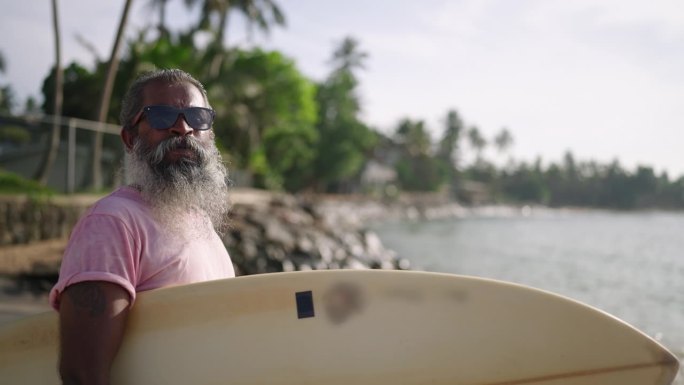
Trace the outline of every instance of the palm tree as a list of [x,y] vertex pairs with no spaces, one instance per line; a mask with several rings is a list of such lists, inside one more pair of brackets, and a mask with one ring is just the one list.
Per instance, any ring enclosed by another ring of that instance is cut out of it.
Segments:
[[277,4],[271,0],[235,0],[236,8],[238,10],[247,17],[248,23],[248,28],[252,29],[255,25],[264,33],[268,33],[272,25],[285,26],[286,24],[286,20],[284,14]]
[[458,148],[461,135],[464,128],[464,124],[457,111],[453,110],[450,110],[447,115],[445,131],[439,145],[439,150],[438,154],[440,158],[454,169],[457,169],[458,154]]
[[199,4],[201,4],[200,18],[194,30],[208,30],[214,33],[213,45],[214,44],[219,46],[223,44],[226,31],[228,24],[228,18],[231,11],[236,10],[243,14],[247,19],[249,28],[255,25],[264,32],[268,33],[272,25],[277,25],[284,26],[286,22],[284,14],[278,5],[272,0],[183,0],[188,8],[193,8]]
[[355,38],[348,36],[341,43],[338,48],[334,51],[332,60],[331,61],[335,71],[351,71],[358,68],[364,68],[364,63],[368,56],[366,52],[361,51],[359,47],[359,43]]
[[4,86],[0,86],[0,113],[5,114],[11,114],[15,103],[15,99],[14,94],[12,88],[8,85]]
[[52,0],[53,27],[55,43],[55,88],[54,105],[53,122],[48,151],[44,157],[36,175],[38,182],[43,185],[47,184],[48,178],[51,170],[56,159],[59,147],[60,133],[60,125],[63,95],[63,73],[61,65],[61,36],[59,26],[59,17],[57,4],[57,0]]
[[358,44],[353,38],[346,38],[335,48],[331,59],[332,71],[325,81],[319,84],[315,94],[319,106],[317,128],[320,136],[315,171],[316,189],[323,191],[338,191],[344,183],[349,181],[362,166],[368,151],[375,140],[375,136],[367,125],[360,118],[360,100],[357,94],[358,86],[357,77],[354,70],[358,68],[363,68],[363,59],[368,55],[360,49]]
[[497,149],[500,153],[504,153],[512,146],[514,142],[513,137],[509,130],[505,127],[494,137],[494,143]]
[[159,13],[159,22],[157,26],[157,29],[159,33],[159,37],[169,37],[169,31],[166,25],[166,11],[169,0],[149,0],[149,4],[150,8],[154,10],[156,9]]
[[[364,68],[363,62],[369,54],[360,50],[358,42],[350,37],[346,37],[334,51],[329,61],[333,69],[331,73],[318,91],[319,96],[320,112],[322,126],[334,126],[331,121],[348,119],[350,121],[358,120],[358,115],[360,111],[360,101],[356,91],[358,83],[355,72],[356,68]],[[323,123],[328,120],[327,124]]]
[[284,26],[286,22],[284,14],[278,5],[272,0],[184,0],[187,7],[191,9],[201,3],[200,17],[194,31],[204,30],[211,31],[214,35],[208,51],[210,64],[208,73],[211,78],[215,78],[218,74],[225,57],[225,51],[223,47],[228,24],[228,18],[232,10],[237,10],[246,17],[249,29],[256,25],[263,32],[268,33],[272,25]]
[[[504,127],[493,139],[493,143],[499,155],[503,158],[504,154],[513,146],[514,142],[513,136],[508,129]],[[508,165],[513,168],[513,160],[510,156],[508,160]]]
[[[106,122],[114,82],[120,59],[119,53],[124,31],[127,24],[128,14],[133,0],[126,0],[120,21],[108,64],[106,78],[101,97],[98,115],[98,122]],[[93,143],[93,157],[92,182],[94,190],[100,190],[103,184],[102,179],[101,163],[103,142],[103,132],[97,131],[94,136]]]
[[[12,98],[11,88],[8,86],[0,87],[0,113],[10,113],[11,111],[12,102],[13,96]],[[6,63],[2,52],[0,52],[0,73],[4,73],[6,69]]]
[[423,121],[413,121],[409,119],[403,119],[399,124],[396,131],[397,138],[402,142],[405,149],[411,157],[416,157],[429,154],[431,145],[431,140]]
[[468,132],[468,137],[470,145],[476,152],[476,164],[481,164],[483,160],[482,154],[487,145],[488,144],[486,140],[482,135],[479,130],[476,126],[472,126]]
[[446,166],[447,178],[451,192],[456,197],[459,186],[459,163],[460,157],[459,148],[459,144],[464,127],[464,123],[456,110],[450,110],[447,114],[445,128],[444,132],[439,144],[437,156]]

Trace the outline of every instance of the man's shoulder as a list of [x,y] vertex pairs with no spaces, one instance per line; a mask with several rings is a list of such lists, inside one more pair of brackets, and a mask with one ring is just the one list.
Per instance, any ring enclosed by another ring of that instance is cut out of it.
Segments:
[[110,215],[119,217],[124,216],[126,217],[132,215],[143,214],[147,212],[148,208],[138,191],[130,187],[121,187],[96,202],[89,211],[89,215]]

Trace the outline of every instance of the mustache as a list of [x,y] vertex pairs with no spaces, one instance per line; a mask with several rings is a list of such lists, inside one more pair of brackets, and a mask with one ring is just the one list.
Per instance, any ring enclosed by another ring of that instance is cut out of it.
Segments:
[[160,142],[155,148],[148,152],[148,159],[151,165],[158,165],[162,163],[169,152],[175,150],[190,150],[193,154],[195,159],[192,159],[197,163],[202,164],[205,162],[209,155],[207,151],[197,139],[190,137],[171,137]]

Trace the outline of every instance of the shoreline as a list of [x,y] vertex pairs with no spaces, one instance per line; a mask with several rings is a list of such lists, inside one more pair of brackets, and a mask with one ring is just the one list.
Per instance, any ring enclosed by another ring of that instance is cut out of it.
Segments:
[[[383,222],[406,221],[420,222],[467,218],[554,216],[583,211],[606,211],[622,213],[635,212],[588,208],[554,208],[526,205],[486,205],[470,207],[451,201],[440,195],[408,195],[389,201],[361,196],[333,195],[302,195],[298,196],[253,189],[233,189],[231,193],[232,211],[230,215],[232,225],[223,238],[240,275],[245,275],[284,271],[323,269],[414,269],[409,261],[386,247],[372,229]],[[68,238],[60,237],[21,245],[0,246],[0,324],[4,319],[51,309],[47,304],[47,292],[56,278],[62,254]],[[62,197],[57,201],[60,205],[78,205],[78,210],[83,210],[100,197],[88,196]],[[14,205],[23,199],[12,197]],[[666,210],[637,210],[641,212]]]

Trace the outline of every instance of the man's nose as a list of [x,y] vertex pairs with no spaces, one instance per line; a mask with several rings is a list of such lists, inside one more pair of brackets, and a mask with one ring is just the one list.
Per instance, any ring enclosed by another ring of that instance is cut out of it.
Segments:
[[175,122],[169,129],[171,133],[179,136],[184,136],[189,134],[193,132],[193,129],[187,123],[183,114],[179,114]]

